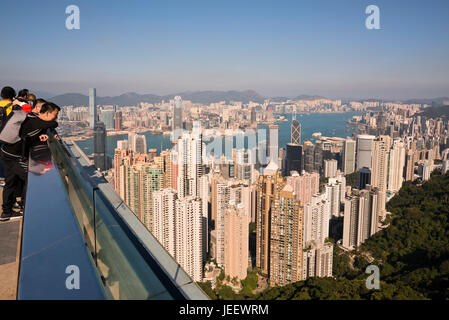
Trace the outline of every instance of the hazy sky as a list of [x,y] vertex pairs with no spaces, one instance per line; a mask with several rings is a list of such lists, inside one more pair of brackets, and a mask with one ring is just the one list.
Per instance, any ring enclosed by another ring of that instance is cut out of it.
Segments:
[[[449,96],[449,1],[380,0],[282,1],[245,0],[171,1],[29,0],[2,1],[0,27],[2,31],[0,47],[0,84],[56,93],[77,92],[87,94],[89,87],[96,87],[98,96],[117,95],[126,92],[165,94],[191,90],[240,90],[253,89],[266,96],[295,96],[301,94],[316,94],[330,97],[377,98],[416,98]],[[368,30],[365,26],[365,8],[372,3],[380,8],[380,30]],[[80,30],[67,31],[65,7],[74,3],[80,7]]]

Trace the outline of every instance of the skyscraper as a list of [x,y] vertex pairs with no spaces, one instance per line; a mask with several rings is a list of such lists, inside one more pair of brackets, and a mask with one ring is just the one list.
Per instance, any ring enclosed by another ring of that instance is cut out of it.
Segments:
[[179,138],[177,146],[178,160],[178,178],[177,185],[178,195],[180,198],[188,196],[200,196],[200,178],[203,174],[202,156],[203,150],[202,134],[197,127],[192,133],[185,133]]
[[212,178],[212,187],[211,202],[212,209],[211,218],[215,221],[216,239],[215,249],[216,255],[216,261],[219,266],[225,266],[226,256],[225,257],[226,245],[226,237],[231,235],[226,235],[226,213],[229,206],[231,204],[238,207],[241,203],[245,216],[249,217],[251,206],[250,191],[249,186],[245,182],[234,179],[226,179],[217,174]]
[[268,142],[268,162],[273,161],[277,162],[278,164],[279,150],[279,126],[277,125],[270,125],[269,127]]
[[286,147],[286,153],[284,157],[283,174],[285,176],[289,176],[291,171],[297,171],[298,173],[302,172],[302,148],[301,146],[297,144],[289,143]]
[[178,139],[181,135],[183,127],[183,115],[182,104],[182,100],[180,96],[175,96],[174,99],[173,117],[172,128],[174,136],[174,139]]
[[312,142],[310,141],[305,141],[304,144],[304,170],[308,172],[313,172],[315,167],[314,156],[314,146]]
[[388,170],[388,165],[389,149],[391,145],[391,138],[388,136],[381,136],[373,142],[372,170],[371,179],[371,186],[379,188],[379,197],[377,209],[378,209],[378,216],[384,219],[386,212],[385,208],[386,204],[387,180]]
[[156,238],[174,258],[176,255],[176,231],[175,227],[176,225],[176,204],[177,196],[176,191],[170,188],[166,188],[152,193],[153,219],[153,234]]
[[89,127],[94,130],[95,124],[97,121],[97,113],[96,94],[96,89],[94,88],[90,88],[89,91]]
[[347,138],[344,143],[343,148],[343,153],[342,157],[343,159],[343,163],[342,168],[345,175],[349,174],[354,172],[355,168],[356,145],[355,141],[349,138]]
[[254,107],[252,108],[251,109],[251,119],[250,117],[251,124],[255,124],[257,122],[256,113],[255,107]]
[[371,185],[371,171],[369,168],[363,167],[358,171],[357,188],[359,190],[365,189],[366,187],[366,185]]
[[122,130],[122,112],[120,111],[116,111],[114,117],[114,129],[118,131]]
[[447,174],[445,173],[449,172],[449,149],[446,149],[442,151],[442,174]]
[[106,150],[106,129],[104,123],[100,122],[96,122],[94,129],[94,161],[95,167],[99,169],[100,171],[104,171],[108,169],[107,167]]
[[325,191],[327,198],[330,203],[331,207],[330,206],[332,216],[338,217],[340,212],[340,202],[344,201],[345,192],[346,186],[346,181],[345,176],[341,175],[336,178],[330,178],[328,184],[325,185]]
[[321,175],[322,175],[323,171],[323,151],[322,142],[319,140],[317,140],[314,149],[314,171]]
[[375,136],[369,135],[358,135],[357,138],[357,152],[356,167],[357,171],[361,168],[366,167],[370,169],[372,168],[373,145],[374,143]]
[[401,187],[404,180],[404,169],[406,156],[405,155],[405,147],[403,142],[399,139],[395,139],[393,142],[393,146],[389,154],[389,166],[388,173],[387,190],[393,192],[397,192]]
[[352,195],[345,199],[343,231],[343,246],[348,249],[351,250],[363,243],[366,239],[378,231],[378,212],[377,205],[378,207],[379,190],[368,185],[367,189],[361,190],[354,189]]
[[324,176],[329,178],[333,178],[336,176],[337,172],[337,160],[332,159],[330,160],[324,160]]
[[291,143],[299,145],[301,144],[301,125],[299,121],[297,120],[296,119],[296,113],[292,121],[291,130]]
[[176,243],[175,250],[176,252],[175,259],[192,278],[195,281],[202,281],[203,252],[203,241],[204,233],[202,221],[202,205],[201,201],[195,197],[188,197],[176,200]]
[[236,207],[232,201],[225,213],[224,221],[225,227],[225,274],[229,276],[231,279],[235,277],[239,280],[245,279],[247,275],[248,262],[249,222],[248,211],[241,202]]
[[309,242],[313,241],[317,243],[324,243],[325,239],[329,236],[329,221],[331,218],[331,204],[328,200],[326,193],[318,194],[313,196],[310,203],[304,206],[304,245]]
[[328,242],[324,243],[317,243],[313,241],[306,244],[305,250],[303,254],[303,281],[309,277],[332,277],[333,253],[333,244]]
[[275,199],[272,213],[270,239],[270,270],[269,277],[271,286],[278,285],[284,285],[302,280],[303,244],[303,208],[295,198],[293,192],[293,188],[286,183]]
[[309,204],[311,200],[313,195],[317,194],[319,191],[319,177],[318,173],[314,172],[310,173],[303,171],[301,175],[296,172],[286,178],[288,184],[292,186],[296,199],[300,201],[302,206]]
[[114,129],[115,124],[114,121],[114,117],[115,115],[113,110],[102,110],[100,114],[100,121],[102,121],[105,125],[106,129],[109,130]]
[[144,135],[136,135],[134,136],[134,140],[133,149],[134,149],[136,153],[146,154],[147,153],[147,149],[146,138]]
[[406,181],[410,181],[414,180],[414,163],[415,165],[414,158],[414,151],[409,149],[406,153],[405,170],[405,179]]
[[256,267],[258,267],[263,275],[269,276],[270,268],[270,250],[271,220],[272,211],[275,201],[279,199],[279,193],[283,188],[285,183],[283,179],[280,171],[276,163],[272,161],[268,165],[264,170],[263,175],[260,176],[257,186],[257,214],[256,218],[257,222],[256,251]]

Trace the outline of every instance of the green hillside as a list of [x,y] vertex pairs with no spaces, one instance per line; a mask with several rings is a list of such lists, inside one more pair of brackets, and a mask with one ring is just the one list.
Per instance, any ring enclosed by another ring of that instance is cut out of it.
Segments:
[[[356,252],[345,252],[335,246],[334,255],[334,278],[312,278],[282,287],[269,288],[257,295],[245,294],[237,295],[222,288],[218,298],[223,299],[449,299],[449,175],[433,174],[431,179],[421,186],[417,186],[409,182],[405,183],[400,191],[387,205],[387,210],[392,213],[389,227],[379,232],[365,242]],[[380,290],[368,290],[365,285],[366,278],[365,269],[370,264],[378,265],[380,269]],[[210,291],[212,298],[217,298],[217,294]]]

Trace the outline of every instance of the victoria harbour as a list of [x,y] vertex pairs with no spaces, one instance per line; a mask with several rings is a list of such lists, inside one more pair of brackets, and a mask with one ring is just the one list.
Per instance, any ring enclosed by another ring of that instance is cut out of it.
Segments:
[[[301,123],[302,129],[302,135],[301,142],[316,139],[312,135],[319,132],[322,136],[329,137],[340,137],[342,138],[351,137],[356,130],[354,126],[349,126],[347,121],[351,119],[353,116],[361,114],[360,112],[349,112],[345,113],[325,113],[297,114],[296,119]],[[171,149],[172,145],[170,135],[158,134],[154,134],[150,132],[141,133],[145,136],[148,145],[148,149],[156,149],[158,153],[166,149]],[[291,136],[291,123],[295,114],[277,114],[285,117],[286,121],[282,121],[278,123],[279,129],[279,146],[283,147],[290,142]],[[107,136],[106,145],[106,152],[109,157],[113,157],[114,150],[117,146],[117,141],[129,139],[127,134]],[[93,153],[93,138],[75,141],[87,156]],[[261,124],[257,126],[259,129],[267,129],[266,125]],[[205,141],[207,145],[209,140],[206,137]]]

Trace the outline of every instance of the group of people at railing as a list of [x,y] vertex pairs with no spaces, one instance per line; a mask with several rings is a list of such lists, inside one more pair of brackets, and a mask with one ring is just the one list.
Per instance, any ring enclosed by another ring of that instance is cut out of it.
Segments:
[[[53,103],[40,99],[26,89],[20,90],[18,95],[12,87],[7,86],[2,88],[1,92],[0,111],[0,187],[3,187],[3,193],[2,212],[0,216],[0,221],[5,221],[16,218],[21,217],[24,213],[29,165],[29,160],[30,150],[37,150],[45,148],[48,139],[47,130],[56,128],[58,124],[56,121],[60,107]],[[49,163],[42,163],[44,172]]]

